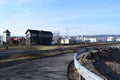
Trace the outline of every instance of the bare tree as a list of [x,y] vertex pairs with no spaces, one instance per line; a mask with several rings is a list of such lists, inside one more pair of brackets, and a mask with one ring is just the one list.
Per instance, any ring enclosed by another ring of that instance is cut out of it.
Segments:
[[57,41],[57,44],[61,44],[60,43],[62,36],[61,36],[59,31],[55,31],[57,32],[54,32],[53,39]]

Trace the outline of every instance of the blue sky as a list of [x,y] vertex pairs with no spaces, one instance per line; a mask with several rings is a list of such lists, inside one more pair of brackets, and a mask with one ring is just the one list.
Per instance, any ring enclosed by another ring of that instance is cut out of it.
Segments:
[[0,0],[0,35],[2,35],[3,31],[7,29],[8,29],[11,31],[11,35],[18,36],[24,36],[27,29],[32,29],[45,30],[52,31],[53,33],[58,31],[62,34],[60,35],[66,35],[66,28],[70,29],[68,31],[69,35],[88,35],[107,34],[120,34],[120,0]]

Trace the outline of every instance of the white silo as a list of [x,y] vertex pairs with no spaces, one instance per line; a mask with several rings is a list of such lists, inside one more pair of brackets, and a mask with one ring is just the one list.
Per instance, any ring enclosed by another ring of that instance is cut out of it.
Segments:
[[9,43],[10,41],[10,32],[11,31],[7,30],[3,32],[3,42],[5,43]]

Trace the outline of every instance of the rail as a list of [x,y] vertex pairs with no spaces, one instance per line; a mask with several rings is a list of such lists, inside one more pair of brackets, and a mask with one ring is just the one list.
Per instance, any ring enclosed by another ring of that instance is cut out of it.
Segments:
[[95,74],[91,72],[80,64],[77,60],[77,59],[79,55],[84,55],[82,54],[86,52],[86,49],[84,49],[74,55],[74,63],[75,67],[77,70],[79,74],[79,80],[104,80]]

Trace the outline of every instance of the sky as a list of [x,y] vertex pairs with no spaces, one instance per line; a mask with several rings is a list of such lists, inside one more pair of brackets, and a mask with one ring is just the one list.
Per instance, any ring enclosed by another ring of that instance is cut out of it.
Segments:
[[61,35],[67,35],[67,31],[68,31],[68,35],[90,35],[109,34],[120,34],[120,0],[0,0],[0,35],[3,35],[3,30],[4,32],[7,28],[10,31],[12,36],[25,36],[25,33],[27,29],[43,30],[52,31],[53,33],[58,32],[60,32]]

